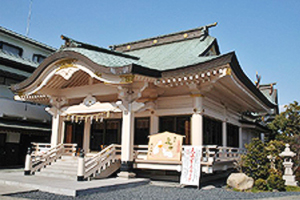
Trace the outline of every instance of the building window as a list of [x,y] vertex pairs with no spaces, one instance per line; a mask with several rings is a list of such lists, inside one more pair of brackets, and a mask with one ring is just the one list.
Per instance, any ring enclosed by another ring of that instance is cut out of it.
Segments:
[[134,140],[134,144],[137,145],[144,145],[148,144],[149,138],[148,138],[150,130],[150,118],[135,118],[135,123]]
[[218,120],[213,119],[205,116],[203,120],[204,127],[203,128],[203,144],[206,145],[217,145],[221,146],[222,144],[222,122]]
[[4,147],[6,140],[6,134],[0,133],[0,148]]
[[230,147],[239,147],[239,127],[231,124],[227,124],[227,146]]
[[183,144],[187,145],[191,144],[190,139],[190,120],[191,116],[165,116],[159,118],[159,126],[160,132],[169,131],[169,132],[173,132],[177,134],[183,135],[185,136]]
[[121,120],[119,119],[105,119],[101,122],[98,122],[94,120],[92,125],[91,128],[90,147],[91,151],[100,151],[107,146],[111,145],[112,144],[121,144]]
[[15,46],[5,42],[0,41],[0,49],[3,51],[14,55],[19,56],[21,57],[23,52],[23,49],[19,47]]
[[39,54],[34,54],[32,60],[37,63],[40,63],[47,57]]
[[0,85],[5,85],[9,86],[17,83],[21,81],[19,80],[17,80],[10,78],[0,76]]

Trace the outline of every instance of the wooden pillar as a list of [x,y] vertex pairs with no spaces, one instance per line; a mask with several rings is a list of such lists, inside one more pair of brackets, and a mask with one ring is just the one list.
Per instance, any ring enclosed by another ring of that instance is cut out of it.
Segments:
[[62,122],[61,127],[60,138],[60,142],[58,142],[63,144],[64,143],[65,131],[65,126],[66,128],[65,124],[66,126],[65,121],[64,122],[62,118],[62,120],[61,124]]
[[203,145],[203,110],[204,112],[203,105],[203,95],[199,94],[194,94],[190,96],[192,96],[194,103],[194,114],[192,115],[191,122],[191,145],[193,145],[198,146]]
[[91,125],[91,121],[92,120],[88,119],[85,121],[84,128],[83,143],[83,148],[85,153],[89,153],[90,151],[90,137]]
[[223,113],[222,129],[222,146],[226,147],[227,145],[227,134],[228,136],[227,129],[227,110],[226,106],[224,106]]
[[159,117],[157,116],[153,113],[151,113],[150,120],[150,135],[155,134],[159,132]]
[[128,178],[136,176],[134,175],[136,174],[132,173],[133,165],[133,152],[134,132],[134,113],[132,109],[132,105],[130,102],[128,105],[128,109],[127,109],[123,111],[122,122],[122,126],[121,147],[121,169],[120,167],[121,172],[117,176],[122,177]]
[[58,145],[61,141],[61,134],[64,134],[61,132],[63,132],[62,128],[64,127],[63,124],[63,117],[56,113],[54,115],[53,113],[52,122],[52,126],[51,143],[51,147],[54,147]]
[[239,148],[244,148],[243,141],[242,127],[239,127]]
[[222,123],[222,146],[226,147],[227,145],[227,123],[228,122],[224,121]]

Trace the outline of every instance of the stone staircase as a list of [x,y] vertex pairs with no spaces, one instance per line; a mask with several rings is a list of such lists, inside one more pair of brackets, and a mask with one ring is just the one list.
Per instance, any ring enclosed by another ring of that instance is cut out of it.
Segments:
[[[57,160],[50,165],[46,165],[48,166],[46,168],[42,168],[41,171],[37,171],[34,176],[61,178],[71,180],[77,180],[78,161],[78,157],[72,156],[62,156],[62,158]],[[101,174],[100,172],[95,173],[95,176],[91,178],[88,178],[88,180],[95,179],[107,178],[120,168],[121,164],[121,163],[118,159],[116,162],[108,164],[110,165],[105,167],[105,169],[101,170]]]
[[50,165],[49,165],[45,168],[41,169],[41,171],[35,173],[35,176],[49,177],[53,177],[66,179],[77,180],[78,159],[78,157],[70,156],[69,156],[62,156],[62,158],[57,160],[58,161],[54,162]]

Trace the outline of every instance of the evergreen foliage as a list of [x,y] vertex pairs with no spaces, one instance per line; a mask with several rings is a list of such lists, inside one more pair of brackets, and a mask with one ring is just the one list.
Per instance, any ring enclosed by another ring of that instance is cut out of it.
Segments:
[[270,163],[268,159],[267,158],[266,150],[262,141],[258,138],[253,138],[252,142],[250,144],[246,145],[247,153],[242,159],[243,159],[243,170],[245,174],[255,179],[256,180],[260,178],[265,179],[267,179],[268,175],[268,171],[270,168]]
[[255,184],[255,187],[259,190],[264,191],[268,191],[268,186],[266,180],[260,178],[256,180],[254,186]]
[[283,180],[281,175],[275,173],[271,173],[267,180],[267,183],[270,189],[275,189],[281,191],[285,191],[285,184],[284,186],[285,181]]
[[274,120],[268,125],[269,129],[273,132],[269,135],[269,140],[277,139],[286,141],[288,138],[296,135],[300,135],[300,106],[297,101],[293,101],[295,102],[291,103],[287,106],[285,106],[286,110],[277,115],[276,116]]
[[[285,186],[282,178],[283,170],[283,164],[282,166],[283,159],[278,155],[283,151],[285,147],[284,142],[275,140],[264,144],[259,138],[253,138],[251,143],[246,146],[247,150],[247,154],[242,157],[243,162],[241,162],[243,166],[242,167],[244,173],[251,177],[255,180],[255,185],[256,189],[264,191],[271,190],[275,189],[280,191],[284,191]],[[274,164],[273,166],[268,158],[269,154],[271,157],[275,157]]]
[[296,179],[300,182],[300,106],[298,102],[294,101],[295,102],[288,104],[290,105],[285,106],[286,110],[275,117],[275,118],[268,126],[271,131],[271,133],[269,136],[269,140],[274,139],[290,144],[290,147],[292,151],[296,153],[296,157],[293,158],[294,164],[294,170],[296,175]]

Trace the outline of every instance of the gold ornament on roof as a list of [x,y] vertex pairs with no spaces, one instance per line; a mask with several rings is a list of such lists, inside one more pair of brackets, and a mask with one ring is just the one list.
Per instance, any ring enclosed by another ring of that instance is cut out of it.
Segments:
[[68,60],[64,60],[57,63],[58,69],[57,67],[56,71],[59,71],[63,69],[70,68],[70,67],[77,68],[74,64],[74,62],[78,61],[75,59],[70,59]]
[[185,38],[189,37],[188,36],[188,34],[186,33],[182,36]]
[[121,83],[126,83],[124,84],[132,83],[134,79],[134,75],[132,74],[128,74],[124,75],[120,75],[121,81]]
[[98,72],[93,73],[98,77],[101,78],[102,77],[102,73]]
[[231,68],[227,68],[226,73],[226,75],[231,75],[232,73],[232,72]]

